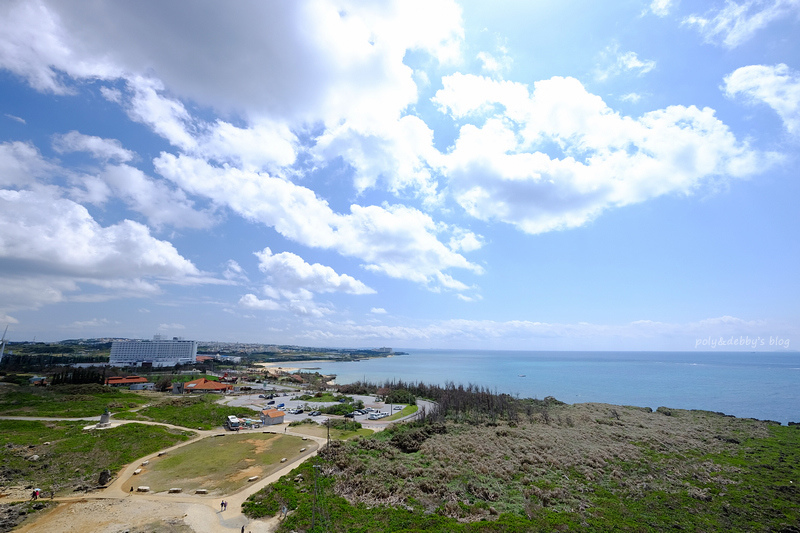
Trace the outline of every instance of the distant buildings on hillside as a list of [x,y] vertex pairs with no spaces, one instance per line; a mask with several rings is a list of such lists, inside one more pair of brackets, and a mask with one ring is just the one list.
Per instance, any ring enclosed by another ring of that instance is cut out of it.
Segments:
[[165,340],[160,335],[156,335],[153,340],[116,340],[112,343],[109,362],[110,366],[146,366],[159,367],[192,364],[196,362],[197,352],[197,341],[186,340],[176,337],[171,340]]

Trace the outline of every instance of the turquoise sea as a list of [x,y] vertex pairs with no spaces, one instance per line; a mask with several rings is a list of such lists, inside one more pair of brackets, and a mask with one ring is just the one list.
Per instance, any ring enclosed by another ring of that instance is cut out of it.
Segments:
[[789,421],[800,421],[800,352],[588,352],[404,350],[409,354],[352,362],[291,364],[306,368],[319,368],[320,373],[337,375],[336,383],[347,383],[359,380],[378,382],[389,380],[419,381],[435,384],[455,383],[481,385],[503,393],[539,398],[550,396],[569,403],[598,402],[627,405],[711,410],[737,416],[774,420],[785,424]]

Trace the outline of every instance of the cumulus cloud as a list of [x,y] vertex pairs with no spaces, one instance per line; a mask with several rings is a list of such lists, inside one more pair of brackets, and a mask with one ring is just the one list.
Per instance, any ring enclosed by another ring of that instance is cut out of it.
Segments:
[[107,139],[95,136],[85,135],[73,130],[65,134],[55,135],[53,139],[53,148],[59,153],[82,152],[87,152],[96,158],[105,161],[113,160],[119,162],[126,162],[134,159],[134,153],[124,148],[118,140],[114,139]]
[[226,263],[226,267],[223,273],[223,278],[234,281],[248,281],[248,278],[243,268],[234,260],[228,260]]
[[348,123],[328,130],[319,137],[312,152],[320,163],[340,156],[352,166],[355,172],[354,183],[359,193],[380,183],[396,194],[408,192],[413,196],[421,197],[429,203],[436,203],[439,199],[438,182],[433,175],[441,159],[440,154],[433,144],[433,131],[419,117],[408,115],[395,121],[366,125],[356,128]]
[[379,308],[373,307],[372,309],[371,307],[370,313],[375,314],[387,314],[387,311],[383,308]]
[[499,220],[513,224],[529,234],[580,226],[607,209],[639,202],[670,193],[689,194],[708,180],[746,177],[764,169],[776,156],[756,152],[744,141],[739,141],[710,108],[673,106],[647,113],[638,118],[624,116],[608,107],[601,98],[590,93],[576,79],[556,77],[537,82],[530,93],[525,85],[499,82],[478,76],[455,74],[444,79],[444,87],[435,95],[434,102],[455,118],[468,117],[484,122],[479,125],[465,124],[444,164],[452,193],[458,202],[470,215],[483,220]]
[[146,227],[129,219],[104,227],[97,223],[84,207],[70,200],[59,197],[55,189],[39,187],[34,191],[0,190],[0,271],[3,308],[35,308],[46,303],[54,303],[65,299],[65,293],[79,292],[81,283],[87,283],[113,294],[140,295],[158,291],[158,283],[197,283],[207,281],[197,267],[179,254],[172,244],[153,238]]
[[401,62],[407,50],[420,50],[445,63],[459,57],[463,33],[460,8],[451,0],[409,0],[370,4],[333,0],[310,3],[254,3],[226,6],[206,2],[189,11],[155,3],[136,5],[107,1],[95,2],[89,10],[79,1],[25,1],[5,2],[0,30],[5,42],[4,67],[27,79],[36,89],[63,92],[69,90],[58,72],[74,77],[123,77],[130,73],[152,72],[178,96],[224,111],[244,112],[252,118],[267,115],[300,122],[323,120],[331,125],[341,118],[393,116],[416,98],[412,71]]
[[[125,202],[129,208],[144,215],[152,225],[158,228],[166,225],[178,228],[206,228],[211,226],[217,221],[212,211],[199,211],[182,190],[173,190],[162,180],[154,180],[138,169],[127,165],[108,165],[96,177],[109,187],[111,193]],[[92,187],[94,177],[87,180],[87,186]]]
[[677,4],[677,0],[653,0],[650,5],[650,9],[652,13],[660,17],[664,17],[668,15],[673,8]]
[[375,291],[360,281],[346,274],[337,274],[333,268],[316,263],[310,265],[297,255],[289,252],[274,254],[268,247],[255,254],[259,261],[259,269],[266,274],[268,282],[279,290],[293,292],[304,290],[316,293],[340,292],[357,295],[368,294],[374,294]]
[[273,311],[282,309],[281,304],[277,301],[270,299],[259,299],[256,295],[249,293],[240,298],[239,305],[248,309]]
[[438,227],[430,216],[418,210],[403,206],[369,206],[351,205],[349,214],[338,214],[311,190],[282,179],[265,174],[213,166],[200,159],[163,153],[154,163],[158,172],[191,193],[204,196],[224,204],[243,217],[272,227],[286,238],[310,247],[335,250],[342,255],[359,258],[365,262],[365,268],[397,278],[406,279],[429,285],[459,289],[463,286],[444,273],[445,269],[458,268],[481,273],[481,268],[471,263],[461,255],[452,251],[437,239]]
[[726,95],[732,98],[740,95],[751,102],[756,103],[764,103],[771,107],[779,116],[783,122],[788,132],[795,135],[800,134],[800,73],[791,69],[785,64],[779,64],[774,66],[760,65],[752,65],[739,68],[724,78],[724,90]]
[[718,10],[712,10],[703,15],[693,14],[684,19],[683,23],[699,30],[708,43],[721,44],[728,48],[735,48],[748,40],[757,32],[773,22],[786,16],[800,12],[800,0],[747,0],[743,2],[736,2],[732,0],[727,0],[724,7]]
[[44,159],[37,148],[32,143],[15,141],[0,144],[0,187],[24,187],[34,184],[40,179],[45,179],[59,172],[58,166]]
[[58,94],[67,94],[74,91],[64,78],[64,74],[76,78],[91,77],[97,79],[107,79],[119,76],[123,72],[103,59],[105,55],[100,52],[84,55],[77,53],[75,44],[72,37],[62,24],[62,19],[53,8],[40,1],[17,0],[2,3],[0,13],[0,66],[26,79],[31,86],[40,91]]

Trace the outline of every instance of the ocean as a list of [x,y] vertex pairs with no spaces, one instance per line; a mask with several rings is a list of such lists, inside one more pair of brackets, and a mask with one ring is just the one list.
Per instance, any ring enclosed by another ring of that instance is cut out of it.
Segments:
[[498,392],[540,399],[550,395],[566,403],[599,402],[656,408],[660,406],[684,409],[703,409],[743,417],[773,420],[786,424],[789,420],[800,422],[800,352],[562,352],[522,351],[404,350],[409,354],[354,362],[312,363],[291,363],[293,367],[318,368],[320,373],[337,375],[336,382],[399,380],[443,385],[447,383],[480,385]]

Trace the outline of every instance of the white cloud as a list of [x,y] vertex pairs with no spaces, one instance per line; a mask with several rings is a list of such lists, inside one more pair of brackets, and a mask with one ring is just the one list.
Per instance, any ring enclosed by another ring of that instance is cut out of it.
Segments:
[[374,290],[352,277],[345,274],[337,274],[333,268],[316,263],[310,264],[295,254],[288,252],[273,254],[269,247],[255,253],[259,261],[259,270],[266,274],[268,282],[279,291],[292,293],[302,290],[318,293],[340,292],[357,295],[374,294]]
[[331,129],[319,137],[313,152],[320,162],[341,156],[355,169],[354,181],[358,193],[375,186],[382,179],[388,189],[396,194],[409,191],[429,202],[437,202],[438,184],[432,171],[442,158],[433,145],[433,132],[419,117],[408,115],[396,121],[380,123],[355,128],[347,124]]
[[469,231],[468,231],[459,228],[454,231],[449,243],[449,247],[454,251],[458,251],[471,252],[479,249],[484,245],[482,238]]
[[422,50],[442,63],[458,58],[463,37],[460,7],[451,0],[407,0],[370,4],[340,0],[322,0],[310,3],[248,3],[232,7],[208,3],[191,10],[173,9],[157,3],[136,5],[107,1],[95,2],[89,10],[80,2],[8,1],[1,16],[5,67],[26,78],[36,89],[63,92],[68,90],[58,71],[74,77],[127,77],[152,72],[179,97],[224,111],[245,112],[250,119],[267,115],[291,121],[336,123],[341,118],[393,116],[414,100],[416,93],[410,69],[402,63],[407,50]]
[[226,263],[226,267],[223,273],[223,278],[234,281],[248,281],[248,278],[243,268],[234,260],[228,260]]
[[664,349],[709,351],[753,350],[757,340],[757,350],[773,350],[786,348],[768,345],[770,336],[792,337],[798,333],[797,326],[764,320],[748,320],[727,316],[722,316],[693,322],[669,323],[650,320],[640,320],[619,324],[587,323],[559,323],[525,320],[504,321],[452,319],[414,325],[359,324],[348,322],[321,321],[304,333],[304,338],[315,341],[362,342],[401,342],[407,345],[421,345],[435,347],[460,348],[490,343],[498,349],[525,349],[533,343],[546,349],[558,349],[566,346],[597,350],[623,346],[628,349]]
[[606,48],[600,55],[599,64],[595,70],[595,78],[599,81],[604,81],[624,73],[629,72],[639,76],[643,75],[653,70],[657,66],[654,60],[641,60],[636,53],[631,51],[623,52],[619,52],[619,46],[615,44]]
[[508,55],[508,51],[504,46],[499,46],[498,49],[499,54],[497,55],[482,51],[477,54],[477,58],[481,63],[481,69],[489,74],[497,76],[502,76],[502,74],[510,69],[513,63],[513,59]]
[[161,331],[181,330],[185,329],[185,326],[181,324],[177,323],[163,323],[158,326],[158,330]]
[[49,177],[58,172],[58,167],[44,159],[36,148],[30,143],[15,141],[0,144],[0,187],[21,187],[31,185],[39,179]]
[[387,314],[387,311],[383,308],[379,308],[373,307],[372,309],[371,307],[370,313],[375,314]]
[[250,293],[241,297],[239,301],[239,305],[247,309],[264,310],[273,311],[283,309],[280,303],[274,300],[268,299],[264,300],[260,299],[255,295]]
[[623,116],[608,107],[599,96],[591,94],[575,79],[558,77],[536,82],[530,95],[525,85],[497,82],[476,76],[454,75],[444,79],[444,86],[433,99],[442,109],[459,118],[474,114],[476,119],[483,118],[489,109],[502,110],[479,126],[464,124],[452,151],[446,156],[445,169],[452,194],[469,214],[483,220],[495,219],[514,224],[526,232],[535,233],[580,226],[607,209],[639,202],[668,193],[689,194],[709,180],[749,176],[763,170],[773,158],[773,154],[761,154],[737,139],[709,108],[674,106],[647,113],[638,118]]
[[83,206],[58,196],[56,189],[39,187],[34,191],[20,191],[0,190],[0,288],[0,299],[4,308],[35,308],[46,303],[54,303],[65,299],[65,293],[78,293],[81,282],[93,285],[112,295],[141,296],[158,291],[158,283],[198,283],[208,281],[192,263],[181,256],[170,243],[152,238],[146,226],[127,220],[105,227],[100,226]]
[[76,47],[62,25],[61,16],[43,2],[35,0],[14,0],[0,4],[0,66],[24,78],[37,90],[59,94],[67,94],[73,91],[63,80],[62,73],[77,78],[88,77],[106,79],[119,76],[121,71],[107,63],[102,52],[86,55],[76,53]]
[[117,139],[106,139],[95,136],[85,135],[73,130],[65,134],[55,135],[53,139],[53,147],[59,153],[80,152],[87,152],[91,154],[96,158],[103,161],[114,160],[120,162],[128,162],[134,158],[134,153],[122,147],[122,145]]
[[650,5],[650,10],[656,15],[660,17],[664,17],[668,15],[678,2],[675,0],[653,0]]
[[26,120],[20,117],[11,114],[5,113],[4,116],[10,119],[20,123],[22,124],[26,124]]
[[107,327],[111,322],[107,319],[103,318],[101,319],[95,318],[90,320],[82,321],[76,321],[64,327],[71,329],[75,329]]
[[197,141],[189,130],[192,126],[191,121],[191,116],[180,101],[163,96],[164,86],[161,80],[139,76],[135,76],[128,80],[128,87],[132,95],[126,106],[129,115],[131,119],[145,124],[151,127],[153,131],[165,138],[176,147],[189,151],[196,148]]
[[707,42],[724,45],[729,48],[735,48],[748,40],[757,32],[776,20],[800,11],[800,0],[748,0],[738,3],[732,0],[726,0],[725,6],[720,10],[713,10],[704,15],[693,14],[683,20],[684,24],[696,27],[704,37]]
[[733,97],[740,95],[752,102],[762,102],[770,106],[780,117],[789,133],[794,134],[800,134],[800,73],[791,69],[785,64],[779,64],[774,66],[758,65],[743,66],[724,78],[724,90],[727,97]]
[[[425,128],[399,119],[418,98],[414,71],[403,62],[408,51],[420,51],[443,64],[459,59],[463,32],[460,7],[452,0],[401,0],[371,4],[339,0],[321,0],[310,3],[251,3],[234,8],[205,4],[189,11],[169,8],[157,4],[133,5],[101,0],[88,9],[80,2],[37,0],[7,3],[4,14],[11,32],[0,32],[0,65],[18,74],[40,91],[69,92],[71,79],[125,80],[125,93],[114,87],[100,87],[103,96],[122,105],[132,119],[145,124],[182,151],[221,164],[235,164],[249,170],[275,170],[275,166],[292,164],[297,156],[296,131],[323,130],[326,159],[353,156],[351,162],[359,172],[357,187],[364,189],[383,173],[394,190],[413,188],[433,202],[436,186],[416,155],[425,141]],[[183,102],[190,102],[242,120],[205,123],[192,117]],[[395,161],[385,170],[374,171],[374,165],[382,156]]]
[[624,101],[633,103],[637,103],[641,100],[642,96],[640,94],[632,92],[633,93],[628,93],[620,97],[621,100]]
[[153,162],[158,172],[191,193],[202,195],[226,205],[245,218],[274,228],[285,237],[307,246],[334,250],[343,255],[365,260],[365,268],[395,277],[435,286],[443,286],[443,270],[458,268],[480,273],[481,269],[450,249],[437,239],[438,227],[429,216],[415,209],[403,206],[368,206],[350,205],[350,214],[338,214],[311,190],[269,175],[230,168],[213,167],[204,161],[185,156],[163,154]]
[[[155,180],[147,176],[139,169],[126,165],[108,165],[96,176],[109,187],[111,192],[125,202],[131,209],[144,215],[152,225],[158,228],[167,225],[178,228],[208,228],[216,222],[216,216],[210,211],[198,211],[182,190],[173,190],[162,180]],[[86,183],[89,188],[93,182],[91,177]]]
[[9,315],[5,314],[0,314],[0,323],[2,323],[7,325],[14,324],[18,324],[19,322],[17,319]]

